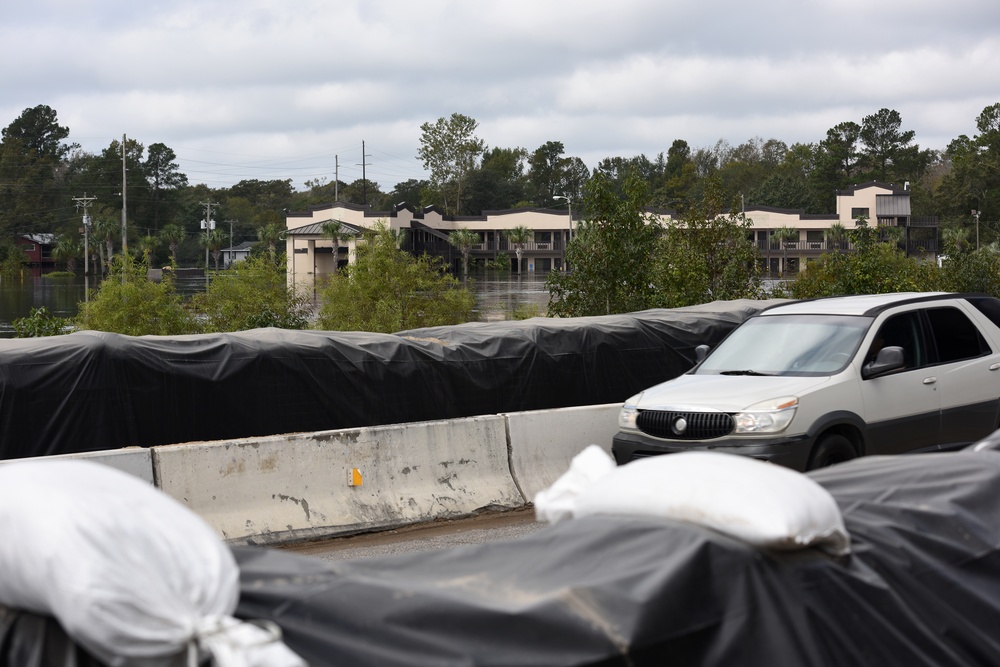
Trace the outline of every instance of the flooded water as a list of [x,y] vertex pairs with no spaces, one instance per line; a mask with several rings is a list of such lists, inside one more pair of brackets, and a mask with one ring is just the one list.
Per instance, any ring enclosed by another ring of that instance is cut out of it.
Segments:
[[[14,336],[13,320],[30,315],[31,309],[44,307],[55,316],[66,318],[76,316],[80,303],[87,299],[88,289],[97,289],[97,280],[93,275],[86,279],[81,273],[74,276],[52,276],[42,273],[37,267],[25,271],[20,277],[12,279],[0,278],[0,339]],[[477,316],[480,321],[494,321],[546,315],[549,294],[545,287],[546,272],[525,272],[521,275],[497,272],[470,273],[470,282],[477,298]],[[177,276],[175,283],[177,290],[186,296],[205,290],[206,280],[203,275]]]

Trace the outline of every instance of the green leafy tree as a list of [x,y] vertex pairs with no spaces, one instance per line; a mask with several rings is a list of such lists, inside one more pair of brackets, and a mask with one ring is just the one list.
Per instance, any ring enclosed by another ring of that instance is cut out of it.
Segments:
[[159,237],[162,242],[166,244],[169,249],[171,261],[171,266],[175,268],[178,266],[178,251],[182,242],[184,241],[186,234],[185,230],[178,224],[171,223],[165,226],[160,230]]
[[482,242],[478,233],[463,228],[451,231],[448,236],[449,243],[461,252],[463,264],[463,277],[467,277],[468,273],[469,256],[472,246]]
[[319,327],[326,330],[383,332],[388,333],[420,327],[458,324],[471,320],[475,304],[474,295],[446,271],[440,262],[427,256],[415,257],[399,249],[387,226],[381,223],[365,235],[365,241],[358,246],[356,262],[331,277],[320,290]]
[[879,230],[868,226],[866,218],[858,218],[857,228],[849,231],[855,252],[839,253],[824,253],[790,284],[789,291],[793,297],[799,298],[934,290],[938,283],[937,266],[907,256],[895,244],[881,241]]
[[587,184],[582,204],[586,221],[567,248],[568,272],[550,273],[546,282],[550,295],[548,314],[555,316],[582,316],[629,312],[646,309],[655,305],[654,261],[660,229],[645,209],[648,195],[647,184],[636,174],[628,174],[620,184],[607,174],[598,172]]
[[751,239],[752,223],[741,213],[733,211],[723,213],[721,187],[712,180],[703,198],[692,207],[682,221],[675,221],[668,224],[661,239],[655,259],[654,283],[657,291],[655,304],[661,307],[678,307],[720,300],[761,297],[761,282],[758,270],[759,254],[756,246]]
[[306,329],[312,305],[309,297],[288,286],[284,268],[276,266],[268,257],[260,256],[235,263],[231,269],[216,276],[203,294],[193,296],[192,307],[204,316],[204,329],[209,332],[226,332],[268,327],[287,329]]
[[332,220],[326,222],[321,225],[321,230],[324,236],[332,240],[333,244],[334,264],[336,269],[339,259],[339,249],[342,241],[346,241],[352,236],[343,223],[339,221]]
[[212,230],[206,230],[206,233],[201,235],[200,242],[204,248],[208,250],[213,259],[216,271],[218,271],[222,247],[226,244],[227,236],[221,229],[214,229]]
[[75,145],[63,142],[69,136],[69,128],[59,125],[55,110],[45,105],[24,109],[20,116],[0,132],[0,234],[11,235],[54,231],[58,225],[58,220],[69,215],[69,196],[65,191],[63,162]]
[[515,250],[518,270],[517,271],[518,275],[521,275],[522,257],[525,244],[533,240],[534,236],[534,232],[527,227],[522,225],[513,228],[504,232],[510,242],[515,246]]
[[80,305],[80,310],[74,322],[79,328],[131,335],[173,335],[197,332],[198,327],[194,319],[184,306],[168,274],[158,283],[146,278],[146,265],[136,261],[127,255],[114,257],[110,274],[100,285],[91,299]]
[[156,236],[148,234],[138,240],[138,244],[140,253],[144,263],[148,266],[152,266],[155,253],[160,244],[160,239]]
[[795,229],[784,226],[774,229],[770,237],[779,243],[782,250],[782,274],[787,276],[788,272],[787,259],[787,252],[789,245],[798,241],[799,237],[799,231]]
[[80,240],[68,235],[60,235],[57,239],[53,252],[53,258],[58,262],[64,262],[68,271],[74,272],[76,260],[82,256],[83,252],[82,244]]
[[474,135],[479,123],[472,118],[458,113],[453,113],[450,118],[440,118],[433,124],[428,122],[421,125],[420,147],[417,156],[430,173],[431,184],[444,198],[444,209],[448,214],[460,215],[463,190],[469,176],[476,167],[479,156],[485,151],[485,143]]
[[114,253],[114,243],[121,238],[121,225],[120,218],[115,218],[109,208],[99,207],[95,213],[91,231],[91,238],[97,247],[101,265],[101,272],[103,276],[108,273],[111,260]]
[[282,226],[276,223],[269,223],[262,226],[258,229],[258,241],[267,248],[272,263],[277,263],[277,244],[283,239],[285,230]]
[[161,219],[171,217],[177,205],[175,201],[177,191],[187,185],[187,176],[180,172],[175,152],[164,144],[155,142],[148,147],[146,160],[142,164],[142,169],[149,184],[152,197],[151,207],[152,211],[152,224],[153,234],[157,233],[160,228],[159,224]]
[[915,179],[919,176],[930,162],[931,154],[927,151],[920,151],[919,146],[911,144],[916,133],[911,130],[901,130],[902,121],[899,112],[884,108],[875,113],[864,118],[859,136],[863,146],[861,152],[863,163],[873,178],[883,182],[901,181]]

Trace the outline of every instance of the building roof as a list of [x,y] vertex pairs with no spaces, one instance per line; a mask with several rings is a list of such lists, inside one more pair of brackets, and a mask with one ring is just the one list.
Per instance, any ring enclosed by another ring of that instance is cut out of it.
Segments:
[[365,230],[347,222],[339,220],[327,219],[287,230],[285,235],[298,236],[326,236],[322,228],[324,224],[335,221],[340,223],[348,234],[361,235]]

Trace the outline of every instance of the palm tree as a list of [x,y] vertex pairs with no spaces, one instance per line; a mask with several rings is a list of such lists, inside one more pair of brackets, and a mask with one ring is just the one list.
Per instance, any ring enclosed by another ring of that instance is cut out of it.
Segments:
[[461,251],[463,258],[463,277],[467,278],[468,270],[468,262],[469,252],[472,246],[481,242],[479,234],[467,229],[463,228],[449,232],[449,242]]
[[277,244],[284,236],[284,229],[279,223],[268,223],[258,228],[258,241],[267,245],[272,262],[276,262],[276,248]]
[[523,225],[512,228],[504,233],[508,239],[515,247],[517,262],[517,271],[520,276],[521,271],[523,250],[526,243],[533,240],[534,236],[534,231]]
[[833,244],[838,251],[842,249],[842,243],[848,238],[847,230],[842,223],[837,222],[832,224],[827,231],[827,241]]
[[947,254],[959,254],[967,250],[970,245],[970,235],[968,230],[958,226],[949,226],[940,229],[940,233],[942,250]]
[[775,229],[772,233],[772,238],[776,239],[780,244],[782,249],[782,275],[787,275],[787,248],[789,243],[797,242],[799,238],[799,234],[798,230],[786,226],[782,226]]
[[153,256],[160,242],[158,238],[148,233],[147,235],[139,239],[139,248],[143,258],[144,263],[149,267],[152,267]]
[[66,262],[67,270],[71,272],[75,270],[75,260],[82,255],[82,247],[79,240],[67,235],[60,235],[53,250],[53,256],[56,261],[62,262]]
[[342,240],[348,240],[350,235],[345,226],[341,221],[331,220],[321,224],[322,235],[333,240],[334,266],[334,271],[338,270],[339,260],[339,248]]
[[107,273],[107,268],[113,254],[114,246],[113,244],[115,239],[120,236],[121,231],[120,223],[112,218],[104,216],[94,219],[92,235],[98,248],[99,258],[100,256],[102,275]]
[[160,237],[167,245],[170,251],[171,261],[171,266],[177,268],[177,253],[179,246],[183,241],[185,236],[185,231],[179,224],[171,223],[163,227],[160,231]]
[[215,266],[215,270],[219,271],[219,262],[221,255],[221,247],[225,244],[226,236],[222,230],[214,229],[206,232],[201,240],[202,245],[210,252],[214,260]]

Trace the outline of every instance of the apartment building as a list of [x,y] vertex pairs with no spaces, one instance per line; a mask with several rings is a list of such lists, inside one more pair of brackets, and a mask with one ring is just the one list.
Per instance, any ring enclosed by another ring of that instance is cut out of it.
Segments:
[[[569,211],[541,208],[525,208],[485,212],[478,216],[446,216],[433,206],[417,210],[404,203],[388,211],[372,211],[360,205],[337,202],[300,212],[289,212],[286,219],[286,243],[289,283],[305,286],[351,262],[358,236],[379,222],[406,233],[404,250],[440,257],[457,272],[461,265],[461,251],[448,243],[449,232],[465,228],[477,234],[481,240],[470,249],[471,260],[497,260],[503,255],[516,264],[516,250],[505,232],[521,225],[534,231],[534,238],[523,246],[521,271],[558,271],[566,269],[565,250],[579,220]],[[813,216],[797,210],[748,205],[744,211],[752,226],[752,235],[761,253],[761,269],[773,276],[795,274],[824,252],[853,250],[850,241],[837,232],[854,228],[859,218],[864,217],[870,225],[898,229],[896,238],[909,254],[933,255],[937,250],[937,229],[934,220],[919,220],[911,217],[909,185],[901,187],[872,181],[837,192],[837,212]],[[323,224],[332,221],[340,222],[346,235],[336,243],[322,233]],[[650,215],[664,223],[674,218],[673,211],[648,209]]]

